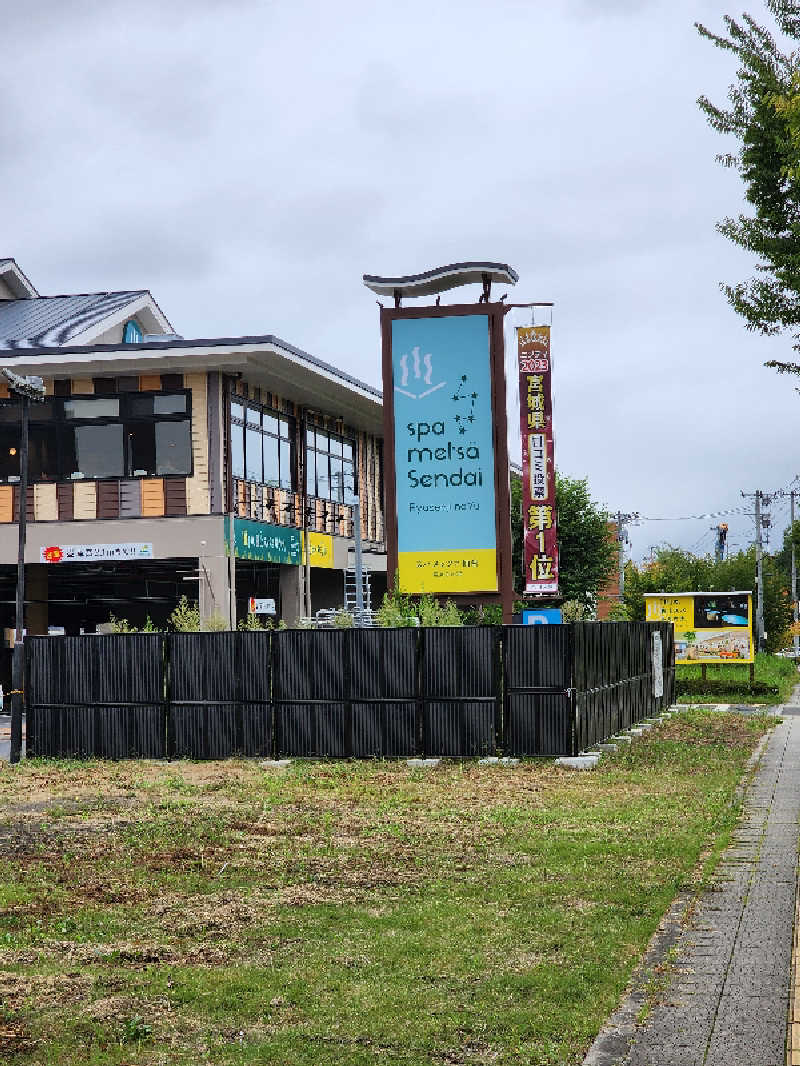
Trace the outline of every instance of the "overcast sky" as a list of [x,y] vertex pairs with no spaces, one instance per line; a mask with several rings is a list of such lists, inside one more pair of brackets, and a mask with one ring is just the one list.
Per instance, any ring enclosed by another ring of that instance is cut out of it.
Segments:
[[[3,8],[0,47],[0,255],[14,256],[43,294],[149,287],[178,332],[189,338],[272,333],[375,384],[379,383],[378,308],[361,281],[362,273],[412,273],[457,260],[488,259],[510,263],[521,276],[514,300],[553,300],[556,459],[563,474],[588,478],[593,497],[610,508],[668,518],[743,507],[740,491],[786,487],[800,470],[797,430],[800,400],[791,382],[761,367],[767,357],[792,358],[790,341],[752,336],[728,306],[717,284],[749,277],[753,263],[715,232],[715,222],[742,209],[741,180],[713,160],[727,145],[707,126],[694,101],[701,92],[723,103],[735,62],[696,35],[694,20],[721,29],[723,13],[741,9],[707,0],[474,0],[269,3],[265,0],[33,1]],[[631,531],[634,558],[665,541],[702,552],[711,549],[714,519],[647,522]],[[753,536],[752,518],[732,514],[730,541],[744,547]],[[788,499],[772,510],[777,531],[787,522]],[[764,17],[761,2],[746,9]]]

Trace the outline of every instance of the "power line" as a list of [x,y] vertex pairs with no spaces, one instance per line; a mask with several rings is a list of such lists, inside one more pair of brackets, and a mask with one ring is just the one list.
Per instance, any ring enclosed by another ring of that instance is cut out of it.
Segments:
[[[646,516],[638,515],[637,522],[654,521],[679,521],[698,520],[721,517],[732,515],[745,515],[752,516],[752,512],[746,507],[737,507],[686,516]],[[781,497],[787,494],[800,479],[800,475],[796,475],[786,486],[763,494],[764,496]]]

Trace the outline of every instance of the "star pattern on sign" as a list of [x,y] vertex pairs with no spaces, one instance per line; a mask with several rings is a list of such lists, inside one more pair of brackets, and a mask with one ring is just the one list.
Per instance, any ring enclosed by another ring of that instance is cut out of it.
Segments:
[[[474,409],[479,395],[476,391],[468,393],[467,388],[468,374],[463,374],[452,398],[455,403],[469,403],[470,407],[470,414],[464,417],[471,423],[475,421]],[[461,424],[458,431],[462,434],[466,432],[466,428]],[[455,415],[455,421],[461,423],[461,415]]]

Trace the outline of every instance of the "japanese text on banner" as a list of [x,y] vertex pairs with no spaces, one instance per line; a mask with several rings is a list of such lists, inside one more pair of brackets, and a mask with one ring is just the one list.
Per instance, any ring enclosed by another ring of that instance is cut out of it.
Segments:
[[550,326],[519,327],[517,331],[520,396],[520,426],[522,441],[525,592],[553,595],[558,593],[558,560],[552,415],[550,338]]

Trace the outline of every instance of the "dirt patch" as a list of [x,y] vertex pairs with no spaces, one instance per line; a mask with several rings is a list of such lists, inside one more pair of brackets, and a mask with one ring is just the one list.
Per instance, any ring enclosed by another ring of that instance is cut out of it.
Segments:
[[27,974],[6,971],[0,973],[0,1002],[5,1010],[16,1012],[28,1006],[33,1006],[39,1009],[49,1006],[64,1005],[81,1001],[93,984],[92,978],[76,972],[49,975]]

